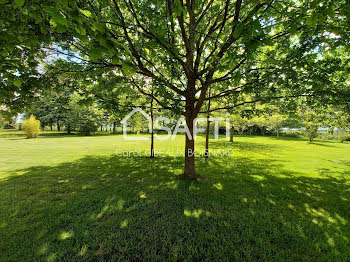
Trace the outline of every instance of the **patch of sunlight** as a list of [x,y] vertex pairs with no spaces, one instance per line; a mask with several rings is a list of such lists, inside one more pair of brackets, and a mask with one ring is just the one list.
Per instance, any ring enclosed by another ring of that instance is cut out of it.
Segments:
[[[312,208],[308,205],[310,204],[305,203],[305,208],[308,214],[309,214],[314,217],[319,218],[320,218],[331,224],[337,224],[342,223],[340,224],[345,224],[348,222],[345,219],[337,214],[335,214],[335,217],[332,217],[331,214],[322,208],[318,209]],[[319,223],[320,226],[323,223]]]
[[276,205],[276,202],[273,200],[269,198],[267,198],[267,201],[273,205]]
[[190,187],[189,185],[189,190],[192,191],[197,191],[201,188],[194,183],[191,183]]
[[2,222],[0,225],[0,228],[4,228],[8,225],[7,224],[6,222]]
[[341,200],[346,201],[350,201],[348,199],[342,196],[341,197],[340,196]]
[[100,219],[103,215],[107,213],[107,212],[110,208],[110,205],[107,205],[103,207],[101,211],[96,217],[98,219]]
[[259,181],[267,180],[266,179],[264,176],[258,175],[251,175],[251,177],[253,177],[256,181],[260,182]]
[[294,211],[296,211],[296,207],[294,205],[290,204],[289,203],[288,208]]
[[119,211],[123,210],[125,201],[121,199],[122,200],[117,200],[119,201],[115,204],[108,204],[103,207],[101,211],[96,217],[97,220],[101,219],[104,215],[109,214],[110,214],[114,211]]
[[144,192],[140,192],[139,194],[139,198],[142,199],[146,199],[147,197],[145,193]]
[[216,184],[213,184],[213,188],[214,187],[219,190],[222,190],[223,188],[222,184],[220,182]]
[[48,256],[47,261],[50,262],[56,261],[57,255],[56,253],[52,253]]
[[74,236],[74,233],[70,231],[69,232],[65,232],[65,231],[61,233],[58,238],[59,240],[63,240],[68,239]]
[[204,211],[201,209],[196,209],[192,211],[191,211],[187,209],[184,210],[184,215],[188,217],[198,218],[203,214],[207,215],[205,216],[209,216],[211,215],[209,211]]
[[341,224],[346,225],[347,224],[347,220],[342,217],[338,214],[336,212],[335,217]]
[[86,253],[88,249],[87,245],[84,244],[78,254],[78,256],[84,256]]
[[248,201],[248,199],[244,197],[243,196],[242,201],[245,203],[249,202]]
[[149,186],[149,188],[154,189],[166,188],[169,189],[176,189],[178,186],[178,182],[174,180],[173,180],[169,182],[162,182],[157,185],[153,185]]
[[127,227],[128,223],[128,221],[126,218],[125,220],[121,222],[120,227],[122,229],[126,227]]
[[40,247],[38,251],[38,255],[42,255],[47,254],[49,249],[49,245],[46,243]]
[[65,179],[67,180],[59,180],[58,183],[67,183],[71,180],[69,179]]
[[85,189],[89,189],[94,188],[90,185],[83,185],[82,187],[83,191]]
[[335,242],[333,238],[331,237],[326,233],[325,236],[326,234],[328,244],[332,247],[336,246],[335,245]]
[[118,200],[116,207],[116,210],[120,210],[119,211],[123,209],[124,207],[125,201],[121,199],[122,200]]

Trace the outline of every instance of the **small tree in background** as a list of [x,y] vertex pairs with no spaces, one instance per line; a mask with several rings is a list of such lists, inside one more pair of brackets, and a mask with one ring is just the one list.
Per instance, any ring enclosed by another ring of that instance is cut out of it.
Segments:
[[27,138],[35,138],[39,135],[40,131],[40,121],[36,119],[34,115],[31,115],[29,118],[22,123],[22,127],[27,136]]
[[309,140],[310,143],[312,143],[314,138],[316,138],[318,134],[317,132],[319,127],[321,126],[321,122],[318,116],[315,112],[309,111],[308,111],[303,114],[303,125],[305,129],[304,134],[305,132],[305,135]]
[[276,113],[272,115],[267,117],[267,126],[268,130],[271,130],[276,132],[277,137],[279,137],[281,129],[285,120],[286,120],[286,117],[280,114]]
[[242,117],[239,115],[234,115],[229,118],[231,118],[230,121],[231,128],[230,135],[230,142],[233,142],[233,131],[235,130],[240,134],[238,135],[242,135],[244,131],[248,128],[248,119],[244,118],[246,117]]

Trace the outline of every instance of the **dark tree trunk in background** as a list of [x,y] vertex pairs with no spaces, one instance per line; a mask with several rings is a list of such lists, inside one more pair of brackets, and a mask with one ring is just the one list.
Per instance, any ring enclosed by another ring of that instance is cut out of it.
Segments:
[[61,131],[60,122],[61,121],[57,120],[57,131]]
[[114,122],[113,123],[113,134],[116,134],[116,124],[118,123]]
[[70,134],[71,132],[71,126],[69,124],[67,127],[67,133]]
[[102,133],[103,129],[103,125],[101,125],[100,130]]
[[51,131],[53,131],[53,126],[51,122],[50,127]]

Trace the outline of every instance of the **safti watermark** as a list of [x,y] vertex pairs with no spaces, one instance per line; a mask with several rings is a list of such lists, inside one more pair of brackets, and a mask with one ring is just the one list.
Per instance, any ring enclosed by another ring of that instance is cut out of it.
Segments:
[[[169,127],[165,126],[161,126],[160,123],[169,124],[171,119],[164,117],[158,117],[154,119],[154,124],[155,128],[159,131],[164,131],[168,134],[164,136],[159,136],[155,133],[154,136],[156,140],[165,140],[170,139],[174,140],[178,133],[185,133],[189,140],[194,140],[198,132],[203,132],[206,130],[202,128],[198,128],[198,123],[201,122],[209,121],[214,123],[214,139],[219,139],[219,122],[225,122],[226,126],[226,138],[228,139],[230,135],[230,125],[229,114],[227,114],[225,118],[195,118],[193,121],[193,136],[191,133],[187,125],[186,121],[183,117],[179,118],[173,131]],[[128,136],[127,133],[128,124],[130,124],[128,121],[134,114],[139,112],[148,122],[148,126],[149,132],[152,132],[152,120],[150,116],[144,111],[140,108],[136,107],[127,115],[123,118],[121,122],[123,126],[123,136],[125,140],[149,140],[149,137],[139,136]]]
[[[224,149],[208,150],[208,151],[200,149],[193,150],[189,149],[188,151],[188,155],[191,156],[212,156],[216,157],[217,156],[222,156],[231,157],[235,154],[234,153],[233,149]],[[146,150],[126,151],[121,149],[117,149],[116,151],[116,155],[118,156],[129,157],[133,157],[150,156],[151,154],[151,150]],[[174,157],[183,157],[185,156],[185,152],[186,151],[177,149],[178,150],[168,149],[169,150],[161,149],[157,149],[159,150],[154,150],[154,156],[159,157],[171,156]]]

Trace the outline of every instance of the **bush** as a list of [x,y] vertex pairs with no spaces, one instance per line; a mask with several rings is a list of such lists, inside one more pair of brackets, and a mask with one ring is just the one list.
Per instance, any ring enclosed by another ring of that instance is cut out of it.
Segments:
[[80,135],[88,136],[95,132],[96,132],[98,126],[97,117],[94,111],[89,109],[80,109],[77,116],[77,120],[75,123],[75,128]]
[[336,137],[341,143],[346,142],[344,141],[349,141],[350,139],[350,134],[346,133],[348,132],[341,131],[339,132],[337,132]]
[[299,137],[301,136],[301,132],[300,131],[292,130],[285,130],[287,131],[283,131],[283,134],[288,137]]
[[80,135],[88,136],[95,132],[96,132],[97,126],[97,124],[92,119],[92,121],[88,119],[81,120],[78,124],[77,130]]
[[36,119],[34,115],[31,115],[27,120],[23,121],[22,126],[23,129],[27,136],[27,138],[35,138],[39,135],[40,131],[40,121]]

